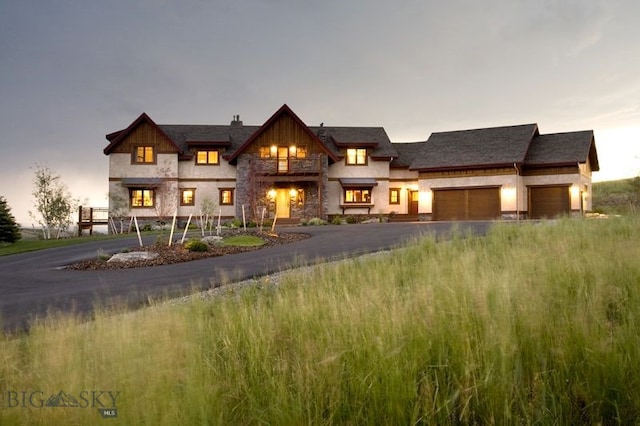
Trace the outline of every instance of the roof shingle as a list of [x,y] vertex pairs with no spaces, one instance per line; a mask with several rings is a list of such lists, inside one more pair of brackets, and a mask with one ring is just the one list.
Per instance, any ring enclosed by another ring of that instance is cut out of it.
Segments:
[[530,142],[539,132],[536,124],[521,125],[446,132],[440,132],[432,134],[421,149],[416,151],[416,155],[409,168],[416,170],[441,170],[465,168],[474,168],[500,166],[523,162],[525,158]]
[[592,170],[599,170],[597,155],[595,151],[593,131],[580,131],[576,132],[559,133],[540,135],[532,141],[524,162],[525,166],[539,166],[564,165],[582,163],[589,159],[591,164]]

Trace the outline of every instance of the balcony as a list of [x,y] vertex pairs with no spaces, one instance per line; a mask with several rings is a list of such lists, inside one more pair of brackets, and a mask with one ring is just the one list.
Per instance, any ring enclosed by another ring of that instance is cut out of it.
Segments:
[[251,161],[251,173],[256,176],[319,176],[322,172],[322,163],[327,160],[319,156],[312,158],[297,159],[293,158],[282,159],[270,158],[266,159],[262,158],[253,158]]

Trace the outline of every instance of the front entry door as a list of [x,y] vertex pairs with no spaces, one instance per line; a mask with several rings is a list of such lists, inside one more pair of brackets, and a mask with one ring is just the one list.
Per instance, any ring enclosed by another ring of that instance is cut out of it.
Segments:
[[418,209],[419,191],[409,191],[408,204],[409,202],[408,210],[408,214],[411,215],[418,215]]
[[289,193],[289,190],[285,189],[277,189],[276,200],[276,214],[278,218],[290,218],[290,203],[291,197]]

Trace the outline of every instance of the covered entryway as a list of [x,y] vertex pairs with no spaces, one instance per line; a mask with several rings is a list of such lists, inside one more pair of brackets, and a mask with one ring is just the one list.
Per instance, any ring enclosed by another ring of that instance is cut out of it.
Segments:
[[486,220],[495,219],[500,217],[500,194],[498,186],[488,188],[469,188],[449,189],[433,190],[433,220],[439,221],[462,220]]
[[571,207],[570,202],[570,196],[569,185],[556,185],[554,186],[537,186],[529,187],[529,219],[551,218],[570,214]]
[[276,189],[276,213],[277,217],[281,219],[290,217],[291,200],[290,191],[287,189]]

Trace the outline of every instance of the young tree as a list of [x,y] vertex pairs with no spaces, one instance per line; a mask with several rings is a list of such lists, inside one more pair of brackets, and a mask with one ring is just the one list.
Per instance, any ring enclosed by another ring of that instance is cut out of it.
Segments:
[[206,196],[201,200],[200,205],[200,219],[202,234],[207,228],[211,231],[212,224],[218,207],[216,202],[210,197]]
[[162,183],[156,190],[155,210],[158,222],[161,225],[165,224],[167,219],[175,213],[178,206],[178,198],[179,196],[176,182],[170,179],[172,176],[170,167],[166,166],[158,170],[158,174],[163,177]]
[[6,199],[2,196],[0,196],[0,242],[4,242],[13,243],[19,240],[21,237],[20,229],[14,217],[11,213],[10,208],[7,203]]
[[30,216],[42,226],[45,239],[51,239],[53,231],[58,239],[63,231],[67,231],[72,222],[71,215],[77,208],[79,202],[71,197],[65,184],[61,182],[61,177],[46,166],[37,163],[34,178],[34,189],[32,193],[35,199],[35,212],[29,211]]

